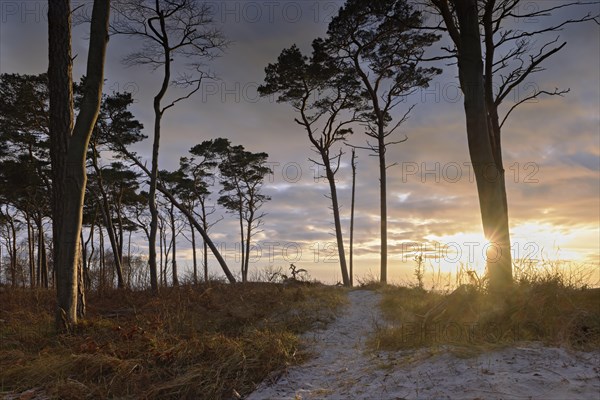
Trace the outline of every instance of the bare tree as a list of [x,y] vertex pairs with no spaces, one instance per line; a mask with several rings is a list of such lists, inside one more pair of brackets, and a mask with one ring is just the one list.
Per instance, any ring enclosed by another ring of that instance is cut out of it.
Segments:
[[[144,42],[141,50],[129,54],[124,61],[127,65],[146,65],[154,70],[162,68],[163,72],[162,84],[153,101],[154,119],[154,126],[149,195],[148,200],[151,217],[149,241],[149,262],[152,290],[158,290],[156,255],[156,243],[158,212],[156,204],[156,197],[158,174],[158,161],[161,131],[161,122],[165,112],[181,101],[187,99],[200,90],[202,81],[210,76],[201,69],[203,60],[212,59],[220,54],[227,44],[221,32],[214,27],[211,5],[195,0],[121,0],[116,3],[115,11],[119,17],[111,27],[111,33],[139,37]],[[188,59],[191,70],[173,79],[174,61],[178,58]],[[186,93],[163,104],[168,90],[172,84],[186,91]]]
[[[566,42],[561,42],[557,33],[569,24],[591,21],[598,23],[598,17],[589,13],[580,17],[558,20],[551,18],[558,10],[591,4],[587,2],[573,1],[547,7],[523,7],[524,2],[520,0],[428,0],[442,19],[445,30],[454,44],[454,48],[446,49],[452,57],[456,57],[461,88],[463,92],[469,151],[475,174],[485,237],[493,244],[494,254],[487,257],[487,271],[491,292],[503,293],[512,282],[512,267],[505,174],[502,159],[501,130],[510,115],[518,106],[543,95],[562,95],[569,91],[556,89],[551,91],[539,89],[508,106],[502,117],[499,110],[509,94],[533,74],[543,70],[542,63],[565,47]],[[547,26],[532,24],[529,30],[511,27],[510,19],[524,20],[528,19],[543,20],[549,16]]]

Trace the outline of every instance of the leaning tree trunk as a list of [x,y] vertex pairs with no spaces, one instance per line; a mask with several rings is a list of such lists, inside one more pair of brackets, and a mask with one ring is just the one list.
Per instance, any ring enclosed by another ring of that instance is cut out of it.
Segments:
[[71,55],[71,13],[69,0],[49,1],[48,12],[49,46],[49,66],[48,70],[49,84],[51,157],[53,180],[52,196],[54,259],[54,266],[56,273],[57,300],[56,325],[59,331],[69,331],[78,320],[78,305],[84,305],[82,288],[79,288],[80,232],[82,224],[83,204],[86,182],[85,160],[90,137],[98,115],[101,99],[106,49],[108,38],[108,23],[110,7],[110,1],[95,1],[93,6],[86,77],[83,100],[77,120],[73,128],[72,60]]
[[332,205],[332,209],[334,216],[334,223],[339,257],[343,283],[344,286],[350,286],[350,278],[349,278],[345,255],[343,237],[342,232],[336,186],[334,173],[329,164],[329,154],[321,153],[326,170],[326,177],[329,182]]
[[[157,189],[186,217],[191,221],[202,237],[204,241],[205,245],[209,247],[214,255],[230,283],[234,283],[237,281],[226,264],[225,260],[220,253],[217,247],[207,234],[207,229],[206,229],[196,221],[192,211],[188,210],[184,205],[180,204],[177,200],[167,189],[157,182]],[[148,176],[151,176],[151,171],[133,154],[128,151],[125,147],[120,144],[120,150]],[[204,224],[206,220],[206,214],[204,214]],[[207,264],[205,264],[205,268],[207,268]]]
[[[208,283],[209,279],[208,272],[208,245],[206,241],[207,240],[203,240],[203,263],[204,283]],[[207,219],[207,215],[204,200],[201,200],[202,222],[202,227],[204,228],[204,232],[208,233],[209,225]]]
[[350,227],[349,260],[349,274],[350,286],[353,286],[353,277],[354,273],[353,268],[353,253],[354,231],[355,202],[356,175],[356,153],[354,147],[352,150],[352,160],[351,164],[352,170],[352,178],[351,201],[351,206]]
[[[195,229],[190,219],[188,217],[188,222],[190,226],[191,238],[192,251],[193,261],[193,278],[194,284],[198,284],[198,280],[197,259],[196,242],[195,233]],[[190,209],[192,209],[191,206]]]
[[98,164],[96,148],[92,143],[93,154],[92,157],[92,164],[98,180],[98,189],[100,193],[102,201],[101,202],[100,207],[105,224],[113,254],[113,258],[117,275],[117,284],[119,289],[124,288],[124,284],[122,263],[122,259],[116,234],[116,230],[113,222],[110,203],[105,189],[104,188],[104,183],[101,170]]
[[464,97],[464,105],[466,117],[469,152],[475,174],[485,237],[490,243],[487,254],[487,271],[491,292],[502,293],[512,282],[512,264],[510,250],[510,241],[504,172],[497,160],[493,149],[494,145],[489,123],[485,96],[482,55],[477,4],[476,0],[455,1],[456,12],[460,29],[459,43],[457,45],[459,52],[458,59],[459,77]]
[[169,211],[170,217],[171,228],[172,234],[172,274],[173,286],[179,286],[178,272],[177,268],[176,253],[176,228],[174,211],[174,207],[172,204]]

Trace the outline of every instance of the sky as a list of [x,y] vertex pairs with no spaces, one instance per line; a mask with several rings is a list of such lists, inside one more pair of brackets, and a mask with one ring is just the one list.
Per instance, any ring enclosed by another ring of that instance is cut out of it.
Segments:
[[[286,268],[292,263],[307,270],[312,277],[331,283],[341,281],[327,184],[309,160],[314,155],[305,132],[293,121],[295,114],[289,105],[276,103],[273,98],[259,98],[256,89],[264,80],[264,67],[275,61],[281,50],[295,44],[308,53],[312,40],[326,33],[327,23],[344,2],[307,0],[301,1],[213,1],[216,24],[232,43],[220,58],[207,62],[206,68],[219,79],[205,82],[199,93],[164,114],[159,167],[172,170],[192,146],[206,139],[225,137],[251,151],[268,153],[273,174],[268,176],[263,191],[273,199],[266,204],[263,231],[256,236],[250,275],[268,268]],[[577,266],[585,265],[593,272],[592,283],[599,283],[600,251],[600,27],[593,23],[566,26],[558,35],[568,45],[544,64],[546,70],[533,75],[516,89],[502,112],[535,89],[571,89],[564,97],[546,97],[522,105],[510,117],[503,129],[503,147],[514,258],[529,260],[566,260]],[[437,63],[444,71],[430,82],[430,87],[416,92],[398,106],[398,115],[416,105],[400,132],[409,140],[388,150],[388,161],[398,164],[388,169],[389,279],[399,283],[413,282],[414,256],[425,250],[427,271],[454,272],[462,266],[483,273],[485,249],[475,183],[470,169],[462,98],[458,85],[456,66]],[[47,70],[47,3],[42,1],[0,1],[0,72],[38,74]],[[379,188],[377,159],[364,150],[358,152],[355,230],[355,278],[364,280],[379,275]],[[105,92],[131,90],[136,100],[132,110],[150,136],[153,122],[152,101],[161,81],[160,71],[124,66],[121,59],[141,45],[137,39],[113,36],[108,45]],[[238,270],[236,219],[218,208],[216,215],[225,217],[212,230],[213,240],[219,243],[232,270]],[[351,176],[348,148],[337,179],[346,244],[348,252]],[[600,4],[577,10],[561,10],[547,20],[512,19],[513,28],[527,30],[584,13],[600,13]],[[74,76],[77,80],[84,72],[87,48],[88,25],[80,25],[73,31]],[[179,236],[179,265],[191,265],[190,243]],[[524,11],[557,5],[559,1],[523,1]],[[358,126],[349,142],[355,145],[365,145],[365,135]],[[134,149],[147,160],[152,142],[148,139]],[[448,42],[445,38],[433,46],[432,53]],[[147,245],[139,238],[136,247],[143,253]],[[90,2],[72,2],[73,6],[89,7]],[[538,38],[538,46],[557,35]],[[178,90],[171,89],[168,96],[175,99]],[[212,273],[220,273],[213,261]]]

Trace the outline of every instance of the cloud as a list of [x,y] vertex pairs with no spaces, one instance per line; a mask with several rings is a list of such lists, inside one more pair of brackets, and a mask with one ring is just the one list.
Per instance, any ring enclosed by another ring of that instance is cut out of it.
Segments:
[[[314,156],[305,132],[293,122],[294,114],[289,106],[256,97],[256,86],[263,82],[265,65],[276,60],[281,50],[296,42],[305,52],[314,38],[325,33],[328,19],[343,2],[216,2],[219,22],[233,43],[223,56],[207,66],[219,79],[204,82],[201,93],[169,110],[164,116],[160,163],[162,168],[176,168],[179,160],[193,145],[207,139],[224,137],[251,150],[268,152],[276,172],[264,189],[273,199],[264,206],[266,215],[260,242],[298,243],[303,248],[303,259],[330,280],[339,277],[338,267],[335,263],[314,262],[314,252],[325,252],[327,258],[336,256],[321,247],[334,241],[327,182],[315,180],[315,169],[307,159]],[[598,26],[592,24],[566,26],[561,35],[569,44],[545,64],[547,70],[536,74],[517,88],[501,111],[505,113],[513,101],[528,93],[532,86],[552,90],[556,87],[572,89],[565,97],[546,97],[517,108],[503,128],[503,146],[511,224],[514,228],[531,222],[557,228],[553,233],[560,236],[561,229],[588,230],[599,221],[600,93]],[[400,115],[411,105],[417,105],[399,134],[408,136],[408,142],[388,149],[387,160],[398,165],[388,169],[388,194],[390,255],[402,253],[404,243],[432,244],[429,235],[448,236],[468,232],[482,232],[475,184],[469,170],[469,157],[462,100],[458,87],[456,65],[450,65],[425,89],[413,94],[400,104],[395,114]],[[47,69],[47,26],[43,17],[3,15],[8,19],[0,24],[0,72],[40,73]],[[359,150],[355,231],[357,267],[364,274],[370,267],[376,272],[379,250],[379,179],[377,159]],[[161,74],[141,67],[125,68],[119,60],[138,45],[132,38],[114,38],[110,41],[106,68],[107,90],[134,90],[136,99],[134,113],[145,125],[145,134],[151,135],[153,125],[152,100],[159,87]],[[348,238],[350,203],[350,173],[348,153],[337,177],[345,237]],[[236,221],[227,213],[226,220],[212,228],[216,238],[231,248],[238,239]],[[83,74],[86,46],[84,26],[74,34],[75,76]],[[356,127],[350,143],[363,146],[366,138],[361,127]],[[141,156],[150,156],[151,139],[135,148]],[[589,239],[586,248],[578,248],[593,259],[598,250]],[[170,88],[168,99],[174,99],[180,92]],[[515,28],[530,27],[523,21],[515,21]],[[14,4],[36,3],[41,7],[44,2],[19,2]],[[394,257],[393,268],[402,269]],[[276,263],[285,264],[286,260],[280,256]],[[182,242],[182,251],[190,245]]]

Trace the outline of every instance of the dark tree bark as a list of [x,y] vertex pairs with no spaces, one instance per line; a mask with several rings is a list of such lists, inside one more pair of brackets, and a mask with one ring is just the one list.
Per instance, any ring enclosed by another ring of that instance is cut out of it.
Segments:
[[194,284],[198,284],[198,278],[197,257],[196,246],[195,229],[191,220],[188,217],[188,222],[190,226],[191,238],[192,251],[193,261],[193,276]]
[[38,261],[37,259],[38,267],[37,265],[38,271],[37,276],[38,286],[48,289],[48,265],[47,260],[45,238],[44,234],[43,221],[43,217],[41,213],[37,213],[35,221],[38,235]]
[[354,147],[352,150],[351,169],[352,167],[352,179],[351,202],[350,230],[349,256],[349,272],[350,286],[353,286],[353,252],[354,230],[355,201],[356,175],[356,153]]
[[115,226],[113,222],[110,203],[105,189],[101,170],[98,164],[97,152],[93,143],[92,145],[92,166],[97,177],[98,182],[97,186],[101,197],[101,210],[113,254],[113,260],[115,264],[115,270],[117,274],[117,284],[120,289],[124,288],[124,284],[121,247],[117,238]]
[[32,222],[32,217],[28,214],[26,214],[27,235],[28,253],[29,274],[30,282],[30,287],[33,288],[36,286],[36,270],[35,259],[34,255],[35,249],[34,240],[35,234]]
[[[543,70],[541,63],[564,48],[566,42],[559,44],[559,37],[539,41],[540,36],[558,32],[570,24],[592,21],[598,23],[598,16],[590,12],[577,18],[570,14],[567,18],[556,20],[554,13],[558,10],[590,6],[588,2],[565,2],[545,7],[521,7],[524,2],[517,0],[429,0],[441,17],[447,31],[456,49],[447,49],[452,55],[443,58],[457,57],[458,62],[459,78],[464,97],[469,152],[475,173],[484,233],[491,245],[487,257],[487,272],[490,291],[502,294],[512,283],[512,265],[506,188],[501,146],[501,130],[508,117],[519,106],[542,95],[561,96],[569,90],[548,91],[539,89],[515,102],[500,119],[499,107],[511,92],[533,74]],[[533,24],[531,28],[515,29],[511,26],[513,18],[537,20],[541,22],[547,17],[550,21],[544,26]],[[485,56],[482,50],[482,42],[485,49]]]
[[512,264],[510,248],[510,240],[504,172],[501,163],[497,163],[493,147],[492,133],[489,129],[484,83],[483,66],[477,0],[456,1],[456,11],[460,32],[458,45],[459,53],[458,65],[460,82],[463,89],[469,152],[475,175],[485,237],[492,243],[492,248],[497,254],[489,253],[487,259],[487,265],[490,287],[492,291],[502,292],[512,281]]
[[179,286],[178,271],[177,269],[176,252],[177,226],[176,227],[174,206],[175,205],[171,204],[169,211],[171,229],[172,251],[172,276],[173,286]]
[[[110,10],[110,0],[94,1],[91,22],[89,50],[83,100],[75,126],[73,126],[72,60],[71,53],[71,13],[69,0],[48,2],[49,62],[48,75],[49,83],[51,156],[53,181],[52,211],[53,217],[54,265],[56,273],[57,299],[56,324],[58,331],[69,331],[78,320],[77,308],[84,305],[83,294],[78,273],[81,268],[80,259],[80,236],[86,180],[85,160],[89,141],[99,112],[104,76],[104,66],[108,34],[108,22]],[[80,308],[80,315],[84,310]]]

